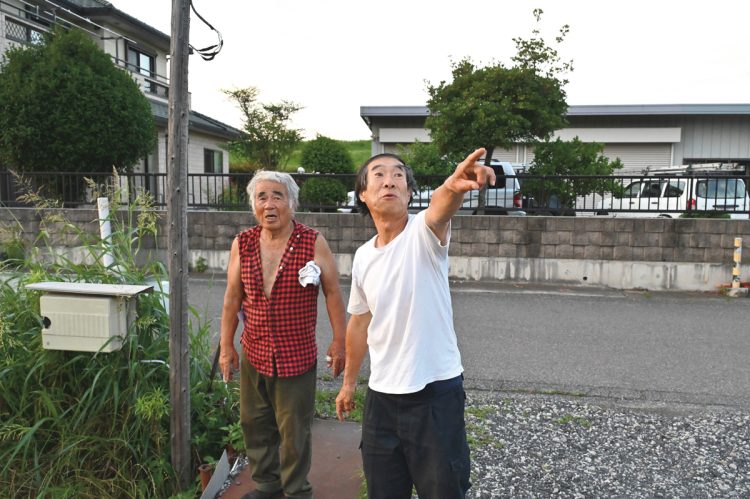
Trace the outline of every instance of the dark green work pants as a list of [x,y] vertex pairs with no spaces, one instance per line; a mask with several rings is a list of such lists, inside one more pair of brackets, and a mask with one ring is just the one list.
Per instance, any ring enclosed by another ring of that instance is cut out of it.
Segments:
[[243,429],[244,441],[253,479],[258,485],[259,490],[270,492],[282,489],[287,498],[312,498],[312,488],[307,478],[311,465],[312,444],[311,439],[311,426],[313,421],[316,383],[316,366],[306,373],[291,378],[269,377],[259,374],[242,352],[240,366],[240,421]]

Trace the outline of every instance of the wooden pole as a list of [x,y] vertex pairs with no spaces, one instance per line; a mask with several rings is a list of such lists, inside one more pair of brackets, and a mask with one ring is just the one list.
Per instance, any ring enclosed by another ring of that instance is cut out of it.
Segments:
[[172,0],[168,131],[169,163],[167,171],[168,187],[167,206],[169,223],[168,234],[168,266],[170,289],[170,341],[169,348],[171,412],[170,416],[171,438],[171,461],[177,476],[179,489],[185,491],[192,483],[194,475],[191,465],[190,438],[191,433],[190,418],[189,351],[187,279],[188,275],[187,216],[187,174],[189,109],[188,102],[189,8],[189,0]]

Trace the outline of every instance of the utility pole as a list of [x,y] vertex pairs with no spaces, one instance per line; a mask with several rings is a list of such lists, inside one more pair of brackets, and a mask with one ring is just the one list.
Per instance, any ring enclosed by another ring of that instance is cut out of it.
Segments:
[[172,0],[168,132],[169,165],[167,169],[168,191],[167,209],[169,222],[168,235],[168,268],[170,288],[169,314],[170,332],[169,348],[171,412],[170,416],[171,454],[172,465],[176,473],[180,490],[188,489],[195,476],[191,469],[190,437],[191,433],[190,412],[188,309],[187,183],[188,131],[189,116],[188,95],[188,75],[190,0]]

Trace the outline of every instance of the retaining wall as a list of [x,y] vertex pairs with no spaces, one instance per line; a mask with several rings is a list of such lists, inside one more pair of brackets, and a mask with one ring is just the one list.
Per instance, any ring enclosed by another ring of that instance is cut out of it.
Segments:
[[[450,276],[454,278],[488,281],[499,280],[597,285],[625,289],[635,288],[689,290],[712,290],[731,281],[735,237],[742,237],[745,260],[750,261],[750,222],[743,220],[705,219],[644,219],[577,217],[540,217],[460,216],[454,218],[452,227]],[[237,233],[254,223],[249,212],[189,211],[188,216],[188,245],[193,263],[202,257],[212,270],[226,269],[231,242]],[[0,214],[0,241],[19,236],[30,242],[43,230],[48,231],[54,249],[76,248],[81,242],[59,222],[43,222],[48,216],[62,214],[91,234],[99,234],[96,210],[77,209],[67,210],[1,209]],[[326,213],[299,213],[296,219],[321,231],[335,255],[342,275],[350,275],[352,257],[357,247],[374,235],[374,227],[370,219],[354,214]],[[166,213],[159,220],[157,237],[145,241],[144,247],[156,258],[163,259],[166,246]],[[749,265],[745,264],[741,269],[743,280],[748,280]]]

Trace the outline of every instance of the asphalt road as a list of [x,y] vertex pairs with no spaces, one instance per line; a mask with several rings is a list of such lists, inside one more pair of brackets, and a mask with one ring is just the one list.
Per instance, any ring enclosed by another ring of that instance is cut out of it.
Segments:
[[[468,387],[515,391],[546,392],[599,397],[632,405],[687,404],[750,408],[750,300],[746,298],[730,299],[711,294],[650,292],[628,292],[587,288],[461,282],[451,284],[455,323]],[[190,277],[189,302],[212,323],[217,336],[225,282],[222,275]],[[320,365],[331,336],[321,292],[318,334]],[[349,282],[342,281],[344,300],[348,300]]]

